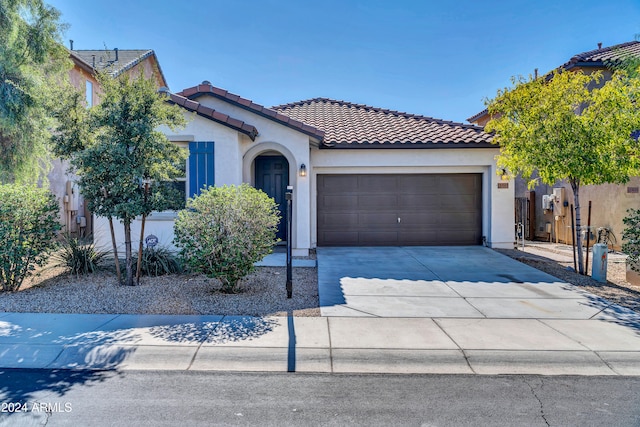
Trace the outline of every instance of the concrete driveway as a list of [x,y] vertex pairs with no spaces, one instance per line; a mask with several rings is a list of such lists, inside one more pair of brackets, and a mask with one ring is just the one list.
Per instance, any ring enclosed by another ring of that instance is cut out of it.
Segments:
[[355,317],[484,318],[505,319],[583,319],[619,317],[619,310],[607,301],[485,247],[389,247],[317,248],[319,293],[322,316]]

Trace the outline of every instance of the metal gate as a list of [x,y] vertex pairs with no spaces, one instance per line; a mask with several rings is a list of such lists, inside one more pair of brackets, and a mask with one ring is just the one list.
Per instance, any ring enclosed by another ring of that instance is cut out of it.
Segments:
[[525,240],[532,240],[531,231],[530,204],[529,198],[525,197],[517,197],[515,200],[515,235],[516,239],[520,240],[524,237]]

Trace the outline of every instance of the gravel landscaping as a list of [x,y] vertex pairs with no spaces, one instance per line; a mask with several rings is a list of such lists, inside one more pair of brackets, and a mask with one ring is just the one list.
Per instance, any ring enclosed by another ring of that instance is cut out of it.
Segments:
[[[241,285],[242,292],[237,294],[221,294],[219,282],[201,275],[185,274],[143,278],[139,286],[130,287],[117,285],[114,273],[103,271],[86,276],[66,275],[62,269],[45,269],[40,275],[25,282],[21,291],[0,294],[0,312],[98,313],[119,314],[216,314],[262,316],[275,315],[320,316],[317,282],[317,268],[293,268],[293,299],[286,299],[286,269],[282,267],[258,267]],[[602,284],[567,269],[568,264],[516,250],[497,250],[501,253],[630,309],[640,312],[640,288],[631,285],[625,281],[625,263],[609,259],[608,270],[608,283]]]
[[156,277],[143,277],[139,286],[122,286],[117,284],[115,273],[103,271],[86,276],[76,276],[65,274],[61,269],[45,270],[41,276],[23,285],[24,289],[17,292],[0,294],[0,311],[12,312],[86,313],[131,314],[215,314],[261,316],[273,315],[320,316],[317,286],[317,268],[293,268],[293,298],[286,299],[286,269],[282,267],[258,267],[241,285],[242,292],[237,294],[221,294],[219,281],[200,275],[172,275]]

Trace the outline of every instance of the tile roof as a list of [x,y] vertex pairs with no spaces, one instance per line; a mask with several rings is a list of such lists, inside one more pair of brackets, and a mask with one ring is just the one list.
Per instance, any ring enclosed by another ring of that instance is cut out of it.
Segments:
[[[598,67],[602,68],[614,66],[618,62],[627,57],[640,57],[640,41],[632,41],[616,45],[592,50],[575,55],[568,61],[555,70],[563,69],[568,70],[581,67]],[[487,114],[489,110],[485,109],[480,112],[468,118],[467,122],[473,122]]]
[[176,104],[186,109],[186,110],[194,112],[200,116],[217,122],[249,136],[253,142],[258,134],[258,130],[253,126],[232,117],[226,114],[218,112],[212,108],[203,105],[196,101],[187,98],[181,95],[170,93],[167,101],[173,104]]
[[[106,71],[115,77],[132,68],[148,57],[155,56],[155,51],[148,49],[137,49],[131,50],[121,49],[107,50],[104,49],[100,50],[72,50],[71,54],[78,57],[97,72]],[[163,81],[167,82],[164,76],[156,57],[156,62]],[[116,55],[118,60],[116,62]]]
[[205,81],[201,84],[187,89],[177,93],[179,95],[192,100],[204,95],[209,95],[266,118],[272,120],[322,141],[324,137],[324,132],[316,127],[282,114],[274,110],[255,103],[252,101],[211,85],[209,82]]
[[428,147],[432,148],[471,147],[496,147],[490,143],[491,135],[486,133],[479,127],[412,114],[324,98],[317,98],[273,107],[273,108],[283,114],[325,131],[324,146],[347,148],[366,147]]
[[625,43],[584,52],[574,56],[559,68],[568,69],[585,66],[607,67],[611,66],[627,57],[640,57],[640,41],[632,41]]

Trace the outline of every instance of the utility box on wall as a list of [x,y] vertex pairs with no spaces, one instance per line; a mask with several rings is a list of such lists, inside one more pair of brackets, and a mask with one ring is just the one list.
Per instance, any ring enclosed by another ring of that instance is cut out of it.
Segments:
[[558,216],[565,216],[565,188],[561,187],[559,188],[554,188],[553,191],[554,214]]

